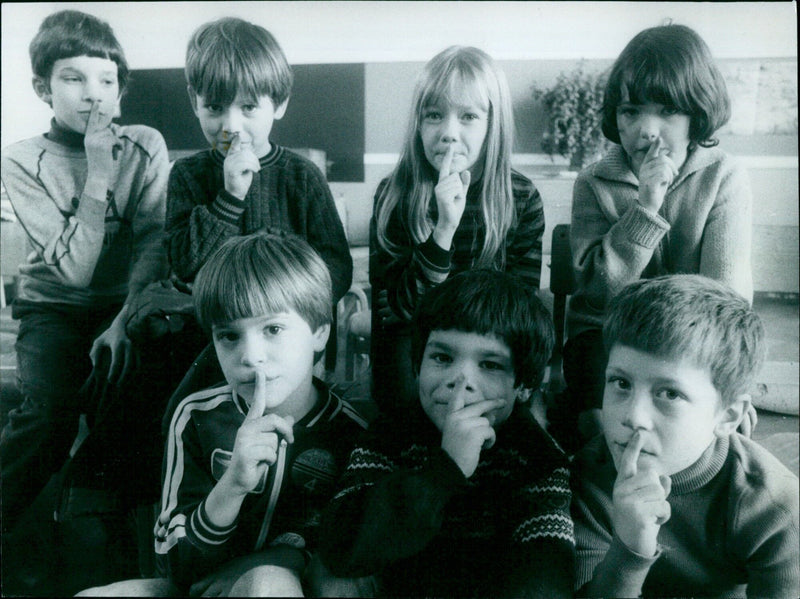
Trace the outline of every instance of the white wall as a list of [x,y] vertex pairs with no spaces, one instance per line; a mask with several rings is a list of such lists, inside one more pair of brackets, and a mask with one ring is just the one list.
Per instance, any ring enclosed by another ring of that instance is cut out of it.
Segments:
[[621,2],[338,2],[129,2],[2,3],[2,83],[1,146],[42,132],[51,118],[48,107],[37,100],[30,86],[31,75],[27,47],[44,16],[64,8],[83,10],[108,21],[115,30],[132,68],[175,68],[183,65],[185,45],[195,27],[220,16],[238,16],[267,27],[277,37],[291,63],[425,61],[447,45],[459,43],[480,46],[499,60],[578,58],[614,58],[635,33],[669,18],[697,29],[718,58],[797,57],[796,3],[737,2],[733,3],[662,2],[658,3]]

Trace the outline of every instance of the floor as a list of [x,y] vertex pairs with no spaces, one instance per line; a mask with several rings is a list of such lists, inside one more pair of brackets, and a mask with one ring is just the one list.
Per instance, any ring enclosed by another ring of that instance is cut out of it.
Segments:
[[[113,522],[90,518],[78,523],[55,524],[51,519],[56,486],[55,478],[30,508],[25,522],[18,530],[16,538],[3,539],[2,572],[0,587],[3,596],[64,596],[71,595],[84,588],[138,575],[137,555],[134,540],[134,522],[130,516]],[[776,366],[778,384],[768,383],[769,388],[789,395],[796,413],[798,402],[798,379],[785,379],[785,372],[797,368],[800,341],[798,303],[796,298],[764,297],[756,300],[755,306],[766,325],[769,349],[768,362]],[[798,443],[799,420],[797,416],[777,413],[763,409],[758,410],[758,423],[753,436],[777,455],[795,474],[799,474]],[[8,332],[9,322],[5,321],[0,324],[0,401],[3,418],[11,400],[8,368],[13,366],[13,335]],[[375,410],[368,400],[369,391],[368,370],[362,367],[359,376],[345,387],[346,394],[365,411]],[[344,355],[340,350],[336,373],[344,373]],[[338,347],[344,347],[342,338]]]

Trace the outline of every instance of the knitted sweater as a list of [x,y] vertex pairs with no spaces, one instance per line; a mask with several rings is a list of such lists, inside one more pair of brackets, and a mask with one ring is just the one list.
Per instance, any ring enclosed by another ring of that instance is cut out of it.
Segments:
[[367,424],[348,404],[337,397],[321,381],[314,379],[320,398],[316,406],[293,426],[294,443],[278,450],[277,461],[270,468],[260,487],[247,496],[235,523],[223,530],[209,523],[204,507],[206,498],[229,465],[237,433],[248,411],[248,406],[240,397],[232,395],[230,385],[211,388],[191,395],[179,404],[171,420],[165,453],[161,513],[155,527],[155,550],[159,566],[176,584],[189,586],[227,561],[281,543],[309,551],[315,548],[320,512],[333,495],[335,483],[359,434]]
[[117,156],[115,177],[105,198],[88,197],[83,192],[87,176],[87,161],[83,140],[84,136],[57,126],[54,119],[49,133],[12,144],[2,152],[2,180],[15,213],[27,236],[30,253],[25,264],[20,266],[19,299],[36,302],[52,302],[90,307],[105,306],[122,302],[128,294],[165,275],[166,259],[162,246],[165,211],[166,187],[169,169],[166,145],[160,133],[146,126],[109,126],[121,145]]
[[320,540],[320,557],[335,576],[358,577],[377,574],[387,596],[530,596],[549,597],[572,597],[573,531],[569,513],[569,493],[567,459],[525,409],[516,408],[508,420],[497,428],[496,445],[482,451],[477,469],[468,480],[441,447],[441,433],[417,404],[402,420],[380,415],[353,451],[341,482],[341,488],[324,514]]
[[698,273],[728,284],[746,298],[752,301],[751,244],[752,201],[747,173],[720,149],[698,147],[692,150],[677,176],[668,189],[662,206],[656,216],[638,205],[638,180],[630,169],[624,149],[615,145],[604,158],[580,172],[574,187],[570,237],[577,289],[570,301],[567,318],[569,336],[573,336],[585,330],[602,327],[607,302],[629,283],[639,279],[677,273]]
[[612,494],[616,471],[602,435],[592,440],[575,458],[573,481],[573,512],[577,549],[576,588],[584,587],[579,596],[631,597],[638,596],[718,596],[792,598],[800,596],[800,538],[798,534],[798,479],[764,448],[737,433],[714,442],[695,464],[673,476],[670,497],[671,517],[659,530],[659,552],[654,558],[646,558],[628,550],[612,531]]
[[[421,244],[414,244],[406,226],[395,211],[389,221],[386,234],[388,239],[400,252],[399,257],[391,256],[378,242],[375,216],[371,219],[369,273],[374,297],[381,290],[387,290],[390,305],[395,315],[409,322],[420,299],[428,289],[443,282],[449,275],[470,269],[475,265],[485,238],[485,229],[480,198],[481,184],[472,184],[468,191],[465,208],[450,250],[441,249],[431,236]],[[517,274],[538,290],[541,271],[542,253],[542,240],[545,224],[541,197],[531,181],[516,171],[512,171],[512,188],[516,211],[516,222],[505,238],[506,263],[505,270]],[[375,196],[376,203],[388,182],[387,178],[380,183]],[[436,202],[431,201],[432,219],[436,219]],[[373,315],[376,319],[378,310],[373,310]],[[373,332],[377,323],[373,320]]]
[[347,292],[352,280],[352,260],[344,230],[325,177],[312,162],[273,143],[270,153],[260,159],[261,170],[255,174],[246,197],[242,201],[224,190],[223,155],[215,150],[207,150],[175,162],[168,183],[167,220],[168,254],[171,267],[181,280],[192,283],[197,272],[215,250],[230,237],[249,234],[262,230],[278,230],[292,232],[306,239],[325,261],[331,273],[334,305]]

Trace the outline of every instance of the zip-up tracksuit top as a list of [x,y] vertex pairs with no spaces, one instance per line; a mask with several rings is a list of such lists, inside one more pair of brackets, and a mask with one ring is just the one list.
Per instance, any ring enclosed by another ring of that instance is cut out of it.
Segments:
[[230,385],[213,387],[191,395],[179,404],[171,420],[164,459],[161,513],[155,527],[155,547],[159,569],[179,585],[190,585],[231,559],[282,543],[308,552],[314,549],[321,511],[333,495],[336,481],[358,436],[367,425],[349,404],[337,397],[322,381],[314,379],[320,398],[315,408],[294,426],[294,444],[280,444],[277,458],[258,487],[245,498],[237,519],[230,527],[219,529],[209,522],[205,512],[205,499],[230,463],[237,431],[246,417],[248,408],[244,400],[232,394]]

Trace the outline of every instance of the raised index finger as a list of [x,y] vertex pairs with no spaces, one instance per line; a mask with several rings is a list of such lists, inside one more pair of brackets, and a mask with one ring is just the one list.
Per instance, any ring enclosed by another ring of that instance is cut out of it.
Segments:
[[100,122],[100,101],[95,101],[91,106],[87,121],[86,129],[85,133],[90,133],[97,130],[101,129]]
[[663,144],[662,138],[659,135],[654,142],[649,147],[645,157],[644,161],[652,160],[658,156]]
[[449,403],[449,412],[452,414],[464,408],[466,400],[465,395],[466,384],[463,380],[455,389]]
[[619,468],[619,477],[628,478],[635,476],[639,470],[637,464],[644,442],[641,434],[638,430],[629,441],[621,457]]
[[251,405],[246,417],[247,420],[254,420],[259,418],[263,415],[266,405],[266,398],[267,394],[266,387],[265,374],[262,372],[257,370],[255,376],[255,385]]
[[450,175],[451,171],[451,167],[454,154],[454,144],[449,145],[444,157],[443,156],[441,167],[439,173],[439,177],[438,181],[440,182]]

